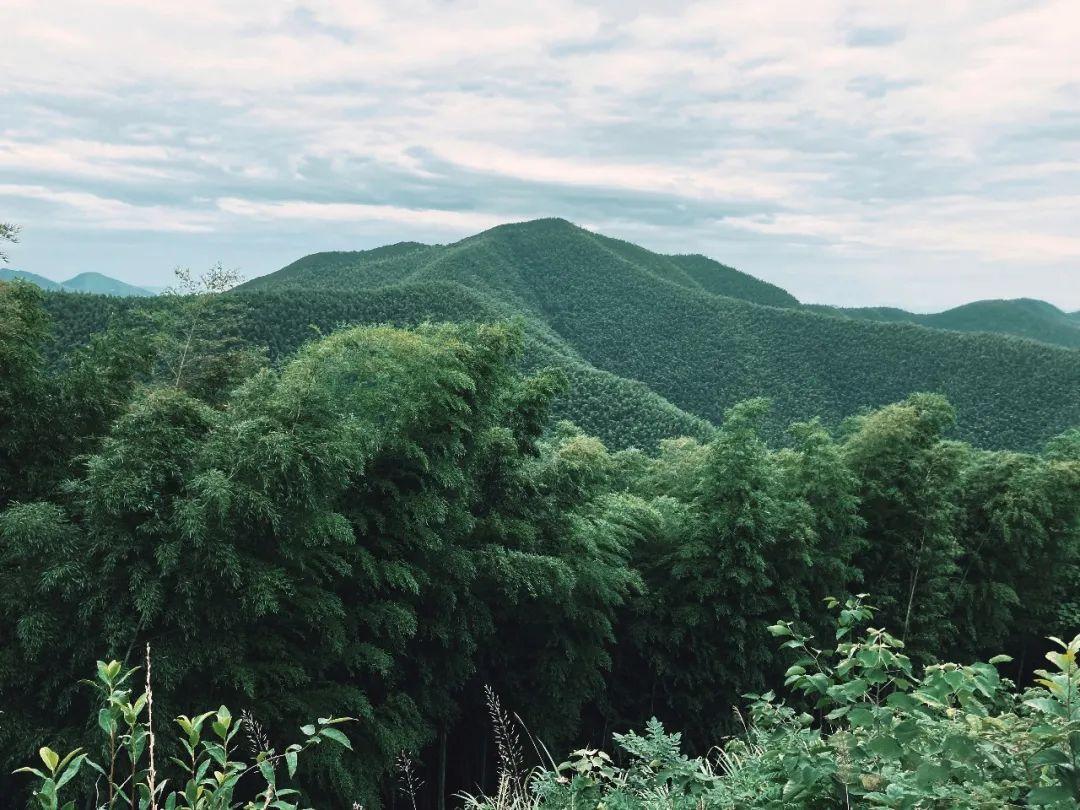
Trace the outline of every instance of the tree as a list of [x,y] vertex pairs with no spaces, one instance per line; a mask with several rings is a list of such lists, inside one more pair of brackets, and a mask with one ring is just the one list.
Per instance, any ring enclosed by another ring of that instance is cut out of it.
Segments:
[[1076,616],[1067,617],[1061,609],[1076,600],[1071,584],[1080,578],[1080,460],[1017,453],[972,451],[962,471],[959,492],[959,572],[953,589],[952,618],[958,629],[955,650],[969,655],[995,648],[1013,653],[1022,662],[1031,663],[1025,654],[1048,633],[1065,635],[1073,630]]
[[944,432],[953,425],[956,416],[950,404],[940,395],[915,394],[903,401],[854,418],[843,446],[844,458],[859,480],[858,496],[867,542],[855,559],[866,587],[873,590],[885,622],[897,628],[903,640],[911,647],[929,656],[944,648],[956,632],[950,618],[952,584],[959,550],[956,534],[957,496],[961,468],[968,450],[966,446],[943,439]]
[[[344,713],[359,717],[353,760],[315,756],[310,766],[328,794],[377,803],[383,778],[401,749],[417,751],[454,723],[465,684],[484,664],[481,651],[509,633],[522,641],[496,673],[514,696],[540,695],[532,704],[549,708],[552,728],[574,728],[582,703],[599,690],[612,636],[612,613],[634,578],[602,528],[578,513],[602,485],[595,461],[604,457],[602,445],[587,437],[569,436],[550,451],[538,445],[550,399],[562,384],[556,374],[520,379],[513,365],[522,337],[514,326],[427,326],[408,332],[387,327],[347,329],[304,347],[279,370],[263,369],[232,391],[220,406],[168,381],[139,389],[71,481],[46,500],[12,507],[0,515],[0,599],[14,621],[0,630],[0,696],[20,728],[64,728],[67,707],[79,698],[64,683],[89,659],[103,654],[122,659],[152,642],[163,714],[181,711],[179,700],[248,705],[269,728],[283,728],[305,717]],[[522,680],[534,664],[549,676],[544,690]],[[29,742],[0,735],[6,758]],[[74,615],[81,632],[65,632]]]
[[34,456],[40,448],[36,441],[43,416],[49,405],[48,382],[43,363],[42,348],[49,332],[49,320],[42,305],[43,295],[40,289],[27,283],[18,281],[0,284],[0,509],[12,500],[34,490],[39,469]]
[[845,461],[842,447],[817,419],[795,424],[788,430],[793,440],[792,447],[782,449],[774,455],[781,479],[782,502],[788,505],[787,513],[795,522],[795,527],[781,530],[787,536],[795,536],[803,524],[810,525],[811,534],[807,542],[807,557],[794,561],[779,576],[780,581],[793,580],[797,587],[787,591],[796,597],[796,603],[789,605],[790,613],[808,622],[818,632],[826,631],[830,618],[824,607],[826,597],[849,592],[863,575],[853,562],[866,543],[862,535],[866,523],[859,513],[859,479]]
[[254,347],[246,334],[247,306],[237,297],[223,295],[243,279],[238,273],[218,263],[197,277],[187,268],[176,268],[177,284],[164,293],[165,305],[151,313],[151,327],[160,374],[165,382],[207,401],[220,403],[233,387],[252,374],[263,364],[265,351]]
[[618,610],[640,587],[640,580],[629,564],[629,549],[604,506],[596,501],[603,495],[609,456],[602,443],[563,423],[550,440],[540,444],[538,457],[509,467],[500,487],[508,497],[491,502],[499,504],[478,528],[486,542],[480,582],[486,601],[493,606],[494,634],[480,659],[481,672],[508,704],[530,719],[532,730],[546,740],[568,742],[579,729],[584,706],[602,693],[615,642],[615,623]]
[[[0,222],[0,243],[6,242],[17,243],[20,230],[19,226],[9,223]],[[9,259],[6,253],[0,249],[0,262],[7,263]]]
[[51,322],[44,307],[45,295],[35,286],[19,281],[0,284],[0,508],[12,500],[29,500],[50,495],[62,480],[73,473],[83,454],[93,451],[111,423],[127,404],[135,386],[147,378],[153,352],[145,335],[122,328],[118,323],[110,323],[104,331],[93,336],[87,345],[75,349],[56,362],[46,363],[43,351],[49,343]]
[[759,433],[769,403],[755,398],[730,408],[716,437],[701,451],[691,442],[672,445],[657,464],[674,486],[665,492],[654,474],[647,476],[649,490],[680,500],[683,507],[654,500],[655,516],[636,524],[654,536],[636,545],[633,560],[643,574],[647,591],[629,618],[628,636],[634,641],[638,663],[627,666],[639,692],[643,687],[641,669],[645,669],[651,700],[660,716],[667,714],[678,721],[693,744],[702,745],[730,726],[730,710],[743,690],[763,687],[773,657],[763,622],[777,607],[799,602],[798,592],[808,567],[812,535],[804,502],[786,502],[781,474]]

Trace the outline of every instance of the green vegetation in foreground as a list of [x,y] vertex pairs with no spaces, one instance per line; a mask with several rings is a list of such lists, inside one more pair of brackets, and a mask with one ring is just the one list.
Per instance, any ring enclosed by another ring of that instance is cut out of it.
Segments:
[[261,726],[248,713],[236,719],[226,706],[189,717],[183,714],[172,721],[180,728],[179,740],[182,756],[163,759],[158,748],[161,723],[153,723],[153,697],[150,650],[147,646],[145,677],[141,690],[136,685],[136,668],[125,670],[120,661],[97,662],[96,679],[82,682],[98,692],[99,708],[95,718],[100,745],[106,756],[98,763],[82,745],[63,756],[46,746],[39,749],[39,762],[14,771],[33,778],[33,804],[41,810],[75,810],[76,800],[67,798],[78,790],[80,771],[95,772],[95,797],[99,808],[162,808],[166,810],[225,810],[232,807],[247,810],[297,810],[299,791],[286,785],[295,775],[300,757],[318,745],[331,744],[352,748],[348,738],[337,726],[350,722],[353,718],[322,718],[299,729],[305,740],[275,749]]
[[[956,414],[941,395],[922,393],[853,416],[836,429],[814,419],[789,424],[782,445],[769,441],[770,403],[756,398],[734,404],[708,436],[664,440],[655,453],[612,449],[567,422],[552,424],[552,409],[569,384],[560,368],[522,371],[525,347],[551,335],[522,321],[351,327],[317,336],[275,364],[243,338],[251,321],[245,296],[214,294],[201,287],[126,324],[118,320],[84,347],[45,361],[50,325],[41,290],[18,282],[0,286],[0,613],[0,774],[26,764],[41,746],[67,752],[85,745],[98,700],[76,681],[97,658],[134,666],[151,643],[155,717],[174,718],[194,707],[228,706],[251,712],[280,752],[310,718],[348,716],[351,749],[318,745],[298,763],[304,802],[317,807],[390,806],[400,751],[430,764],[418,802],[428,808],[460,790],[495,790],[483,728],[487,685],[553,750],[608,746],[612,732],[641,727],[651,716],[679,732],[691,757],[743,729],[730,707],[783,686],[785,667],[803,666],[812,685],[816,672],[777,650],[768,626],[785,615],[790,633],[829,638],[833,621],[825,596],[866,591],[912,663],[911,695],[936,683],[935,663],[1008,654],[999,675],[1028,685],[1048,634],[1071,639],[1080,625],[1080,431],[1066,431],[1033,451],[987,450],[950,438]],[[788,705],[815,718],[802,732],[777,707],[777,727],[754,721],[748,757],[771,735],[833,748],[856,717],[834,717],[798,680]],[[1048,704],[1006,710],[1011,699],[971,677],[978,695],[957,699],[968,714],[973,699],[1004,720],[1002,743],[1026,757],[1039,729],[1025,712]],[[1068,762],[1028,760],[1022,784],[986,769],[1004,797],[1059,785]],[[822,659],[836,677],[822,685],[830,701],[862,699],[847,675],[870,679]],[[925,776],[932,789],[950,797],[975,778],[959,766]],[[905,792],[920,772],[913,758],[873,771]],[[746,773],[767,797],[789,757]],[[825,762],[821,776],[783,773],[808,792],[837,788]],[[93,770],[85,768],[66,786],[81,799],[93,793]],[[0,795],[17,796],[29,786],[22,776],[4,775]],[[859,768],[891,755],[868,737]],[[161,733],[162,760],[185,753],[179,741]],[[216,269],[205,281],[211,291],[229,285],[228,274]],[[1049,722],[1044,747],[1060,746],[1060,727]],[[936,767],[945,755],[926,746],[916,750]],[[882,725],[919,717],[876,713]]]
[[[772,691],[750,696],[745,730],[702,757],[688,758],[681,750],[681,734],[668,732],[654,717],[643,733],[615,734],[619,764],[601,749],[578,749],[561,765],[553,762],[524,776],[513,744],[504,747],[497,790],[487,797],[465,796],[470,810],[617,808],[624,810],[736,810],[740,808],[934,808],[1078,807],[1080,788],[1076,765],[1080,757],[1080,634],[1067,644],[1056,639],[1034,687],[1021,691],[997,670],[1011,660],[1007,655],[968,665],[945,663],[917,667],[905,652],[904,643],[884,630],[865,626],[874,612],[857,597],[843,604],[830,600],[838,615],[835,646],[799,633],[788,621],[768,628],[794,656],[783,678],[793,702],[781,701]],[[496,703],[496,738],[517,742],[519,731]]]

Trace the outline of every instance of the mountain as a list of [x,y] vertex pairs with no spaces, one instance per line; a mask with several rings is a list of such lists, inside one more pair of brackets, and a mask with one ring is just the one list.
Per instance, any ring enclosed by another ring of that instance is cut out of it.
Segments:
[[61,283],[62,288],[67,291],[117,296],[150,296],[155,294],[146,289],[120,281],[96,272],[85,272]]
[[[410,242],[402,242],[365,251],[316,253],[302,258],[274,273],[250,280],[237,289],[258,289],[279,288],[284,285],[354,288],[359,280],[362,286],[402,282],[410,272],[419,271],[425,262],[440,256],[448,247]],[[778,307],[799,307],[799,301],[783,289],[701,255],[665,255],[654,253],[631,243],[589,232],[589,236],[613,254],[659,278],[686,288]],[[553,227],[576,227],[562,220],[538,220],[533,223],[502,227],[525,227],[540,223],[553,223]]]
[[24,271],[0,267],[0,281],[4,281],[21,280],[33,284],[46,290],[56,291],[61,289],[60,284],[51,280],[36,274]]
[[[425,321],[519,319],[525,334],[524,368],[559,367],[572,386],[557,412],[614,447],[653,447],[662,438],[680,435],[708,436],[730,405],[752,396],[768,396],[773,404],[767,429],[773,440],[782,440],[789,423],[819,415],[833,426],[862,409],[897,401],[918,390],[947,394],[959,413],[956,436],[988,448],[1027,449],[1080,423],[1080,351],[1000,334],[954,331],[912,323],[903,311],[875,310],[875,316],[804,307],[782,290],[703,256],[664,256],[554,219],[498,227],[448,245],[400,243],[365,251],[314,253],[228,293],[247,304],[249,337],[280,358],[316,335],[351,323],[388,323],[405,326]],[[70,345],[105,327],[112,313],[170,305],[167,298],[120,298],[59,292],[46,296],[60,346]],[[997,318],[992,326],[1019,330],[1017,319]]]
[[1080,349],[1080,318],[1077,313],[1067,313],[1044,301],[1032,299],[1015,299],[1011,300],[981,300],[938,313],[919,314],[891,308],[842,308],[814,305],[807,307],[819,312],[866,320],[913,323],[934,328],[968,332],[992,332],[1017,336],[1052,344]]
[[49,291],[65,291],[115,296],[137,296],[142,297],[155,295],[151,291],[120,281],[96,272],[87,272],[79,274],[63,282],[56,282],[36,274],[22,271],[0,268],[0,281],[19,279],[30,283]]
[[[277,291],[298,310],[305,296],[332,294],[335,312],[346,309],[351,295],[394,300],[402,315],[421,320],[444,308],[437,297],[463,287],[493,312],[517,314],[527,322],[535,362],[537,345],[553,355],[644,385],[683,411],[716,424],[732,403],[763,394],[774,401],[770,429],[777,438],[791,421],[821,415],[834,423],[859,410],[901,399],[914,391],[931,390],[947,394],[959,412],[958,436],[988,447],[1030,447],[1080,422],[1080,352],[994,334],[966,334],[907,323],[888,323],[807,310],[783,291],[705,258],[665,256],[581,229],[563,220],[541,220],[498,227],[449,245],[398,244],[370,251],[314,254],[239,287],[238,295]],[[569,408],[571,416],[595,424],[606,420],[580,401]],[[284,320],[272,327],[287,335],[302,316],[274,307]],[[463,304],[457,317],[482,317],[477,306]],[[326,323],[326,317],[312,312],[312,322]],[[596,431],[610,440],[612,429]]]

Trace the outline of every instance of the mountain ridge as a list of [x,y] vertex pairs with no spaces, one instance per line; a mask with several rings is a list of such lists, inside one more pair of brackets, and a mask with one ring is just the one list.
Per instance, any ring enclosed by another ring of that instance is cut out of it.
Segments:
[[0,281],[4,281],[21,280],[32,284],[46,290],[55,291],[61,289],[61,284],[45,277],[26,271],[0,267]]
[[[1068,313],[1040,299],[980,299],[936,313],[916,313],[894,307],[839,307],[826,304],[803,304],[783,288],[701,254],[660,254],[626,241],[583,229],[562,218],[548,218],[501,225],[447,245],[401,242],[360,251],[338,251],[309,254],[272,273],[257,277],[241,285],[241,289],[260,289],[267,283],[280,284],[287,276],[292,284],[317,283],[322,286],[348,287],[356,280],[343,280],[343,274],[362,265],[376,275],[375,262],[391,267],[406,253],[418,260],[443,250],[471,242],[486,234],[497,235],[500,230],[548,225],[563,231],[579,231],[591,235],[596,241],[632,263],[640,263],[655,275],[685,288],[770,306],[804,310],[859,320],[910,323],[930,328],[964,332],[986,332],[1013,336],[1069,348],[1080,348],[1080,312]],[[398,283],[404,279],[398,277],[381,283]]]
[[65,291],[89,294],[148,297],[156,294],[144,288],[126,283],[97,272],[82,272],[60,283],[27,271],[0,268],[0,281],[22,280],[49,291]]
[[[445,246],[423,246],[381,255],[366,251],[353,258],[314,254],[239,287],[239,293],[276,289],[332,290],[344,295],[409,283],[415,290],[434,282],[453,282],[481,292],[505,310],[527,318],[592,366],[645,385],[682,410],[717,424],[733,402],[755,395],[769,396],[775,404],[770,433],[779,437],[789,421],[821,414],[834,419],[904,397],[917,390],[939,390],[949,395],[961,412],[960,435],[988,446],[1030,446],[1080,420],[1080,352],[1008,335],[948,331],[906,322],[887,323],[804,307],[779,289],[720,264],[695,263],[696,279],[670,257],[579,228],[561,219],[505,224]],[[712,274],[723,283],[713,289],[745,290],[745,299],[709,291],[700,282]],[[1034,404],[1028,402],[1027,389],[1043,391]]]
[[889,307],[870,307],[842,308],[825,305],[805,305],[808,309],[847,318],[888,322],[905,322],[938,329],[966,332],[991,332],[1019,337],[1071,348],[1080,348],[1080,318],[1040,299],[1018,298],[1014,299],[980,299],[936,313],[913,313],[902,309]]
[[[763,395],[773,403],[762,429],[771,441],[785,442],[790,423],[819,416],[836,430],[849,415],[903,399],[916,391],[937,391],[949,397],[960,414],[955,436],[990,449],[1031,449],[1080,422],[1080,351],[1010,335],[933,329],[895,316],[892,323],[840,312],[801,305],[784,291],[708,259],[665,256],[555,219],[503,225],[444,246],[405,242],[368,250],[311,254],[231,290],[248,312],[245,334],[279,360],[315,336],[349,324],[415,325],[424,322],[518,320],[526,340],[522,366],[527,372],[554,365],[570,380],[570,392],[556,406],[556,416],[572,420],[614,448],[654,448],[661,439],[682,435],[709,436],[735,402]],[[80,343],[107,325],[112,314],[170,305],[168,297],[120,298],[60,292],[46,294],[61,346]]]

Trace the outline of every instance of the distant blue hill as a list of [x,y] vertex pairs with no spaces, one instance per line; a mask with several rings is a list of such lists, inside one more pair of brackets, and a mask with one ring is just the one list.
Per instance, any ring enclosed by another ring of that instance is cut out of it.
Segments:
[[151,296],[156,294],[149,290],[117,280],[96,272],[84,272],[62,282],[56,282],[39,275],[25,271],[0,268],[0,281],[23,280],[49,291],[64,291],[128,297]]
[[0,281],[22,280],[30,283],[47,290],[58,291],[62,289],[60,284],[42,276],[24,271],[0,268]]
[[69,291],[120,296],[150,296],[155,294],[144,288],[129,284],[95,272],[86,272],[77,275],[70,279],[60,283],[63,289]]

